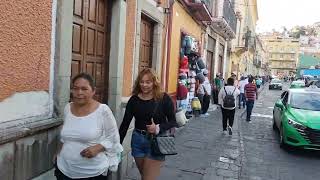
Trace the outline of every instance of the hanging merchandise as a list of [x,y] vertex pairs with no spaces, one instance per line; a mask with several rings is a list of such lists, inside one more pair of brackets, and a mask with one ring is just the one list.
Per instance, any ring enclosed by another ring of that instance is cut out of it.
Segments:
[[[181,39],[181,43],[179,67],[179,82],[177,91],[179,94],[177,98],[178,98],[177,107],[180,108],[184,109],[188,112],[186,113],[192,114],[193,111],[192,106],[192,100],[195,96],[196,86],[196,78],[203,78],[196,74],[199,73],[200,74],[205,67],[205,66],[202,59],[200,58],[199,57],[199,45],[200,43],[194,38],[188,35],[183,34]],[[186,90],[188,90],[188,95],[186,99],[182,100],[180,100],[186,97],[185,96]],[[187,102],[187,106],[183,105],[182,101]],[[183,95],[181,94],[183,91]]]
[[201,104],[199,99],[197,98],[199,97],[194,97],[192,100],[192,108],[193,112],[197,118],[198,116],[199,118],[201,111]]
[[202,72],[202,70],[197,66],[199,65],[196,65],[197,69],[196,67],[196,74],[198,74]]
[[205,69],[206,67],[206,66],[202,58],[200,57],[199,56],[196,62],[199,68],[201,69]]
[[180,62],[180,68],[183,69],[188,69],[189,67],[189,61],[187,56],[183,56],[183,57]]
[[194,84],[190,84],[190,90],[191,92],[195,92],[195,84],[193,83]]
[[190,70],[196,71],[197,67],[196,62],[197,57],[195,56],[189,56],[189,66]]
[[189,74],[189,69],[179,69],[179,73],[182,73]]
[[185,53],[185,48],[184,47],[180,49],[180,58],[184,57]]
[[205,77],[202,72],[201,72],[197,74],[196,79],[200,81],[200,83],[203,83],[205,81]]
[[189,82],[188,84],[188,79],[182,79],[184,80],[179,80],[179,82],[181,82],[184,86],[188,86]]
[[199,52],[198,41],[194,38],[193,38],[191,47],[191,51],[194,52]]
[[196,72],[194,71],[190,71],[190,77],[196,77]]
[[192,48],[193,40],[190,36],[185,36],[186,42],[185,52],[187,55],[191,53]]
[[189,69],[179,69],[179,73],[184,73],[188,75],[189,73]]
[[186,38],[182,38],[181,48],[182,46],[182,48],[186,48],[187,46],[187,38],[185,37]]
[[183,80],[187,79],[187,74],[185,73],[179,73],[179,80]]

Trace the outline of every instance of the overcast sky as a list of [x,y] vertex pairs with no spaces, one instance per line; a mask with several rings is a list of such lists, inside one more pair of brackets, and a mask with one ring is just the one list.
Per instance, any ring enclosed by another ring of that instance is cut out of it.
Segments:
[[259,18],[258,22],[257,31],[260,32],[272,31],[274,29],[279,30],[283,25],[289,29],[296,25],[310,25],[316,22],[320,22],[320,0],[257,0],[258,4],[258,8]]

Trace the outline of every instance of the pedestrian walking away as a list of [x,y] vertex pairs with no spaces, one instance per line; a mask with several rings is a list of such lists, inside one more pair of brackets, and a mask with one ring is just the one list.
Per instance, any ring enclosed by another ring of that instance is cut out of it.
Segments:
[[260,77],[258,77],[256,81],[257,90],[258,89],[261,87],[262,83],[262,81]]
[[254,105],[255,100],[259,99],[258,98],[258,93],[257,88],[255,84],[253,84],[253,79],[251,76],[249,79],[249,84],[245,85],[245,89],[244,87],[246,100],[247,108],[247,114],[246,121],[251,121],[251,116]]
[[166,157],[162,155],[156,155],[152,153],[151,144],[152,136],[165,133],[172,128],[177,127],[173,102],[169,95],[160,91],[160,83],[154,71],[148,68],[146,68],[140,72],[135,82],[134,89],[126,107],[125,114],[119,130],[120,134],[120,142],[122,143],[127,133],[130,124],[134,116],[135,119],[134,130],[132,134],[131,143],[132,155],[134,158],[142,179],[145,180],[155,180],[160,174],[160,168]]
[[220,90],[219,95],[219,103],[221,106],[222,114],[222,118],[223,134],[226,134],[228,129],[229,135],[232,135],[232,128],[234,121],[236,105],[236,100],[240,93],[239,89],[234,86],[234,79],[232,78],[228,78],[227,83],[227,85]]
[[214,85],[214,89],[213,96],[214,104],[218,104],[218,95],[220,90],[222,86],[222,82],[220,76],[221,76],[220,73],[217,73],[213,83]]
[[82,73],[74,77],[72,81],[72,102],[66,105],[64,112],[64,123],[61,132],[61,140],[56,157],[54,174],[57,180],[69,180],[73,179],[92,180],[102,180],[107,178],[108,170],[116,172],[118,167],[123,149],[121,145],[116,121],[109,107],[105,104],[101,104],[93,99],[95,92],[94,81],[90,75]]
[[198,97],[201,103],[201,115],[205,117],[209,116],[211,114],[207,113],[210,103],[211,91],[211,85],[209,80],[207,76],[208,75],[208,71],[205,69],[203,72],[204,77],[204,81],[199,85],[198,92]]
[[238,105],[239,109],[241,109],[241,103],[244,109],[246,106],[246,100],[244,92],[244,88],[247,83],[248,85],[248,79],[243,76],[242,76],[240,81],[239,84],[239,89],[240,87],[239,91],[240,89],[239,102],[238,100],[239,104]]

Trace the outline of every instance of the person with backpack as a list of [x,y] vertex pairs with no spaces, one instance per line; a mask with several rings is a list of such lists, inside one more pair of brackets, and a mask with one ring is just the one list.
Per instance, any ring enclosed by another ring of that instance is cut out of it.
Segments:
[[245,89],[244,87],[246,100],[247,110],[247,114],[246,121],[249,122],[251,121],[251,115],[254,105],[255,100],[259,99],[258,98],[258,91],[256,86],[253,82],[253,77],[250,77],[249,80],[249,84],[245,85]]
[[239,89],[234,86],[234,79],[232,78],[228,78],[226,86],[225,86],[222,88],[221,89],[218,96],[219,96],[219,104],[221,105],[222,115],[223,132],[224,136],[226,134],[228,129],[229,135],[232,135],[232,128],[234,120],[235,115],[236,101],[236,100],[240,93]]

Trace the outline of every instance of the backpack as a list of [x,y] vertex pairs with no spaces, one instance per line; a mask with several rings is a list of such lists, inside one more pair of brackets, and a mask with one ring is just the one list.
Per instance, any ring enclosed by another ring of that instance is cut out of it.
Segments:
[[236,87],[234,90],[232,94],[228,94],[224,86],[224,90],[226,95],[223,100],[223,107],[227,108],[231,108],[235,107],[235,100],[234,95],[233,95],[236,89]]

